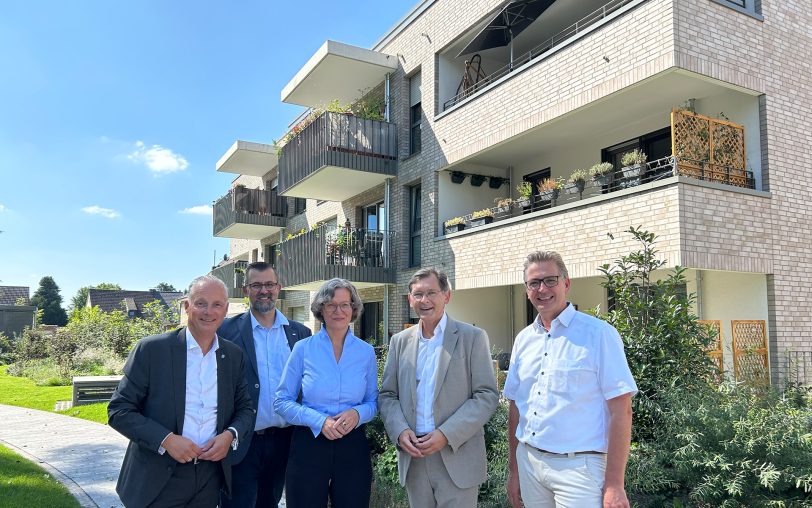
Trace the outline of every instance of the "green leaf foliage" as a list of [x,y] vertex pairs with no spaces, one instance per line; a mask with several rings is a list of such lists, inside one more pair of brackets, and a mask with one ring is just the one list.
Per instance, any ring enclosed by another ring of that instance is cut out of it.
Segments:
[[51,276],[45,276],[40,280],[39,287],[31,299],[31,304],[35,306],[42,311],[42,323],[45,324],[63,326],[67,323],[67,315],[61,304],[63,300],[60,294],[60,289]]

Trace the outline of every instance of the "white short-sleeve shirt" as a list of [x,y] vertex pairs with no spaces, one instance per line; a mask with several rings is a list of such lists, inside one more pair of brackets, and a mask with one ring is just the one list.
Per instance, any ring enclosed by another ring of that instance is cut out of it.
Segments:
[[606,452],[608,447],[608,428],[609,416],[607,400],[629,393],[637,394],[637,387],[629,369],[618,332],[606,322],[575,310],[571,303],[552,322],[549,332],[542,327],[538,318],[518,334],[513,347],[510,366],[504,389],[505,398],[515,401],[519,414],[516,436],[518,440],[537,448],[557,453],[592,451]]

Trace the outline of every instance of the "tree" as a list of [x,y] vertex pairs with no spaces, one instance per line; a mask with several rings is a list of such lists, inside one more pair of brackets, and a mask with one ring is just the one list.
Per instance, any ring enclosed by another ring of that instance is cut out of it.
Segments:
[[31,300],[31,304],[43,311],[42,318],[43,324],[63,326],[66,324],[68,319],[65,311],[62,307],[62,298],[59,287],[51,276],[45,276],[40,280],[39,287]]
[[178,292],[178,290],[171,284],[164,282],[159,282],[155,287],[158,291],[165,292]]
[[79,289],[74,297],[72,298],[70,308],[73,312],[86,306],[88,297],[89,289],[104,289],[121,290],[121,288],[118,284],[112,283],[107,283],[103,282],[93,286],[85,286]]
[[691,390],[707,389],[715,379],[717,370],[707,354],[708,347],[715,338],[691,311],[696,296],[683,292],[686,280],[684,268],[678,266],[660,278],[654,273],[666,264],[658,258],[654,244],[657,236],[639,228],[631,228],[627,231],[640,243],[641,249],[621,257],[611,266],[607,264],[598,269],[606,277],[602,285],[615,295],[615,305],[606,315],[600,316],[616,328],[623,339],[629,366],[640,391],[632,400],[634,416],[633,441],[645,441],[651,439],[668,404],[663,396],[676,388]]

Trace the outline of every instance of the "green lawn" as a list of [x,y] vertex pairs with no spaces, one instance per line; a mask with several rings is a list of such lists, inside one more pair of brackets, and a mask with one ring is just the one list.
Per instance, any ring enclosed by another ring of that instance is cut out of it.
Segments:
[[0,446],[0,498],[0,508],[7,507],[38,507],[61,508],[77,508],[81,506],[64,486],[35,464],[4,447]]
[[[72,400],[72,386],[38,386],[32,381],[26,378],[11,376],[6,373],[7,366],[0,366],[0,404],[4,404],[37,409],[53,412],[55,404],[58,400]],[[107,423],[107,403],[98,403],[90,405],[85,405],[62,411],[59,413],[105,424]]]

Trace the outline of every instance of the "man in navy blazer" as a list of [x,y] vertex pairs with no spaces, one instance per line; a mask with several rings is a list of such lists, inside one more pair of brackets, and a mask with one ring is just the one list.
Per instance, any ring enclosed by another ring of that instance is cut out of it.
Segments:
[[116,489],[124,505],[130,508],[172,506],[216,507],[221,489],[231,492],[231,454],[238,448],[240,438],[252,433],[253,411],[244,376],[244,357],[239,348],[227,341],[219,341],[215,332],[227,313],[228,301],[225,285],[217,278],[205,276],[194,280],[190,286],[188,299],[184,303],[189,318],[188,327],[142,339],[133,348],[124,367],[124,375],[108,406],[109,425],[130,439]]
[[221,495],[221,508],[231,508],[277,507],[282,495],[285,479],[292,429],[286,421],[273,411],[273,398],[281,377],[282,371],[295,342],[311,335],[311,330],[298,322],[288,320],[275,306],[281,287],[278,275],[270,264],[263,262],[256,262],[248,265],[245,276],[246,283],[243,290],[250,302],[250,310],[242,314],[226,319],[218,331],[219,336],[231,341],[242,349],[247,359],[245,373],[249,393],[255,409],[255,432],[245,437],[233,458],[233,486],[230,497],[226,494]]

